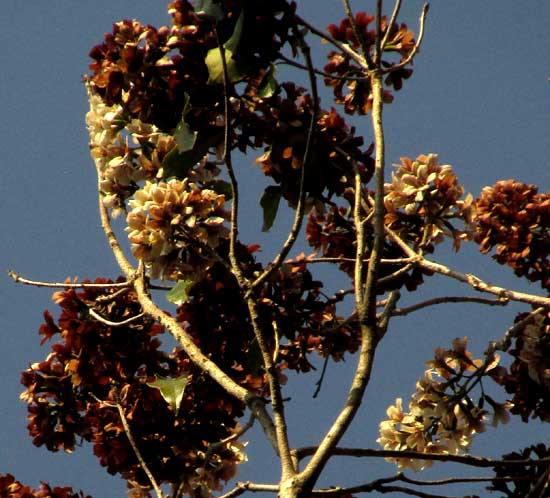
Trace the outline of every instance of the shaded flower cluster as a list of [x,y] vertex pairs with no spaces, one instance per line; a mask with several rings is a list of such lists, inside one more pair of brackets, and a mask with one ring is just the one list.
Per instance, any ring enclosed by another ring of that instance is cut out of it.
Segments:
[[475,203],[476,213],[473,224],[475,230],[474,239],[479,245],[481,253],[487,253],[496,248],[493,258],[501,264],[506,264],[512,268],[517,276],[525,277],[530,281],[535,282],[539,281],[544,289],[550,289],[550,193],[539,194],[537,187],[512,180],[498,181],[493,187],[485,187]]
[[[351,205],[353,194],[349,190],[344,194],[350,205],[346,207],[331,206],[323,211],[315,210],[309,213],[306,231],[306,238],[310,246],[327,258],[340,258],[335,261],[339,268],[353,278],[355,263],[357,238]],[[379,285],[377,292],[382,293],[388,290],[398,289],[404,286],[409,290],[414,290],[424,282],[423,277],[427,273],[416,267],[406,272],[402,273],[403,264],[385,264],[379,267]],[[386,239],[383,246],[383,258],[392,259],[402,257],[402,250],[390,241]],[[372,246],[373,234],[371,227],[368,224],[366,228],[367,247]],[[363,265],[366,272],[367,265]]]
[[[311,96],[305,90],[290,83],[284,83],[282,87],[286,94],[286,98],[274,97],[264,104],[258,104],[257,110],[261,112],[264,130],[263,141],[269,145],[266,152],[257,160],[266,176],[272,177],[281,187],[283,197],[288,200],[291,206],[296,206],[299,195],[299,186],[312,110]],[[361,150],[363,138],[355,136],[355,128],[349,126],[335,110],[329,111],[321,111],[317,121],[308,153],[308,164],[305,172],[304,187],[306,194],[313,201],[321,199],[325,196],[342,195],[345,189],[353,184],[354,173],[351,158],[356,162],[365,183],[371,178],[374,168],[374,163],[371,155],[372,147],[365,151]]]
[[[290,369],[301,372],[308,372],[313,368],[308,355],[316,352],[323,357],[329,356],[335,361],[341,360],[347,352],[354,353],[360,344],[360,334],[356,323],[346,324],[338,317],[335,300],[323,296],[321,283],[314,280],[304,261],[286,263],[271,276],[257,294],[259,324],[266,333],[269,348],[273,349],[275,339],[279,342],[279,353],[276,360],[279,369]],[[215,263],[205,277],[193,285],[189,292],[189,300],[178,307],[178,320],[182,322],[186,330],[224,371],[229,372],[236,381],[252,390],[262,391],[267,382],[258,346],[252,328],[246,303],[242,299],[237,282],[224,265]],[[239,256],[245,275],[257,274],[263,268],[249,255],[243,254],[247,249],[241,246]]]
[[[483,375],[491,375],[498,366],[499,358],[495,356],[488,356],[485,361],[472,359],[466,348],[467,344],[466,339],[455,339],[451,350],[436,349],[434,360],[426,363],[430,367],[416,384],[416,392],[412,395],[408,412],[404,412],[401,398],[397,399],[395,405],[390,406],[387,411],[388,419],[380,423],[380,436],[377,441],[385,450],[411,450],[427,453],[461,454],[467,451],[474,435],[485,430],[485,424],[488,414],[481,401],[476,404],[467,394]],[[493,425],[508,422],[508,416],[505,404],[497,403],[487,395],[483,395],[482,401],[488,401],[493,409]],[[407,467],[417,471],[430,466],[432,461],[407,458],[388,458],[387,461],[395,461],[400,468]]]
[[[22,373],[22,382],[26,388],[21,397],[28,405],[29,432],[36,446],[45,446],[52,451],[73,451],[79,439],[92,442],[94,453],[109,473],[121,475],[132,486],[150,487],[149,483],[128,440],[116,404],[120,405],[143,457],[158,483],[184,484],[191,495],[204,496],[234,475],[236,465],[245,458],[238,444],[217,446],[212,450],[209,446],[232,435],[244,407],[195,367],[182,351],[162,352],[157,336],[164,331],[160,326],[148,319],[139,316],[128,324],[115,327],[95,320],[90,314],[90,309],[112,322],[119,322],[138,315],[141,309],[133,292],[123,291],[107,287],[103,290],[87,288],[79,292],[71,290],[54,293],[54,300],[63,308],[57,322],[47,311],[40,332],[44,341],[59,338],[44,361],[36,363]],[[157,377],[178,378],[184,375],[190,379],[177,414],[165,401],[158,390],[146,385]],[[99,279],[96,283],[110,283]]]
[[[535,496],[542,498],[550,498],[550,490],[546,483],[548,478],[543,475],[547,472],[547,465],[532,465],[526,464],[521,466],[516,465],[512,466],[500,466],[495,469],[495,478],[488,489],[492,491],[498,491],[503,493],[502,498],[523,498],[533,494],[533,490],[537,483],[543,484]],[[530,460],[536,461],[550,456],[550,449],[542,443],[530,446],[520,451],[510,453],[503,455],[503,460]],[[507,479],[502,478],[511,478],[511,481]]]
[[463,200],[464,191],[450,165],[439,165],[437,154],[419,155],[414,161],[408,158],[401,158],[401,164],[396,166],[397,170],[392,174],[392,183],[386,184],[384,202],[386,209],[385,221],[388,226],[402,235],[404,239],[410,241],[417,247],[425,248],[431,244],[437,244],[447,237],[452,238],[454,247],[458,249],[461,240],[468,236],[467,230],[455,228],[451,223],[452,220],[459,220],[466,225],[471,220],[472,214],[472,198],[470,194]]
[[36,490],[22,484],[18,481],[9,473],[7,474],[0,474],[0,496],[3,498],[92,498],[88,495],[84,495],[82,491],[75,493],[71,487],[52,487],[45,483],[41,483],[40,487]]
[[[372,97],[369,79],[365,77],[365,70],[361,67],[349,56],[336,51],[331,51],[327,56],[330,62],[324,67],[325,72],[333,74],[339,78],[326,78],[325,83],[332,88],[336,102],[344,105],[345,112],[349,114],[366,114],[372,109]],[[363,41],[367,48],[370,57],[373,53],[375,41],[375,29],[372,23],[375,17],[364,12],[358,12],[355,17],[355,24],[361,40],[359,41],[348,17],[344,19],[338,25],[332,24],[328,26],[327,30],[335,40],[347,44],[355,50],[360,49]],[[389,28],[387,19],[384,15],[380,29],[383,34],[389,29],[388,42],[384,52],[400,54],[400,61],[403,61],[414,47],[414,35],[405,24],[399,25],[395,23]],[[403,80],[409,78],[412,74],[412,68],[404,67],[395,70],[387,75],[384,83],[398,91],[402,88]],[[390,91],[384,90],[384,103],[390,103],[393,99]],[[392,66],[391,62],[383,60],[382,64],[385,68]]]
[[[511,412],[520,416],[524,422],[528,422],[530,417],[539,419],[546,422],[550,421],[550,316],[546,314],[536,314],[531,323],[524,327],[516,338],[514,346],[507,351],[514,359],[507,372],[500,375],[495,379],[504,386],[506,392],[512,395],[512,407]],[[519,314],[515,320],[525,319],[526,314]]]
[[129,201],[131,209],[127,217],[129,238],[134,256],[149,266],[151,278],[177,279],[187,275],[198,279],[201,274],[212,262],[212,256],[207,252],[216,248],[222,239],[226,238],[228,230],[224,224],[229,214],[223,209],[226,197],[208,189],[201,189],[187,180],[172,179],[166,182],[152,183],[147,181],[143,188],[135,193],[133,199]]

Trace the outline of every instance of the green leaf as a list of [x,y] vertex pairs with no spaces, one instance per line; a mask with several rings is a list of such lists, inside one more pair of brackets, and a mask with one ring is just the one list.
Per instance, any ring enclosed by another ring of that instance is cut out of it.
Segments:
[[231,200],[233,196],[231,187],[230,183],[224,180],[218,179],[214,179],[204,184],[204,187],[212,190],[220,195],[224,195],[226,201]]
[[264,191],[260,201],[260,204],[263,210],[263,222],[262,231],[265,232],[269,231],[273,224],[277,213],[282,193],[281,186],[268,186]]
[[207,138],[203,139],[201,134],[197,135],[193,148],[184,152],[180,152],[178,147],[174,147],[164,158],[161,164],[165,178],[173,177],[182,180],[188,176],[189,170],[199,162],[208,152],[210,147],[214,147],[220,144],[223,140],[224,132],[221,131]]
[[258,89],[258,96],[263,99],[270,98],[275,92],[277,90],[278,84],[275,78],[276,68],[275,64],[271,64],[269,70],[264,77],[260,86]]
[[176,378],[167,378],[160,376],[155,376],[155,380],[146,384],[149,386],[158,389],[164,399],[169,405],[176,415],[182,402],[184,392],[189,381],[189,375],[183,375]]
[[[246,74],[245,68],[234,59],[233,57],[237,50],[240,41],[242,30],[244,16],[242,11],[235,26],[232,36],[224,44],[224,53],[227,69],[228,77],[231,83],[241,80]],[[219,47],[216,47],[209,50],[205,60],[209,73],[208,84],[216,84],[223,83],[224,79],[223,61]]]
[[199,15],[205,15],[209,17],[213,17],[216,21],[220,21],[223,17],[223,11],[220,5],[219,5],[213,0],[196,0],[193,6],[195,13]]
[[166,299],[174,304],[179,305],[187,301],[188,299],[188,293],[190,289],[194,284],[193,280],[188,279],[178,280],[178,281],[170,291],[166,295]]
[[185,121],[183,116],[182,119],[176,128],[174,134],[174,138],[176,142],[179,153],[183,153],[189,150],[192,150],[196,142],[198,135],[198,131],[193,131],[189,125]]

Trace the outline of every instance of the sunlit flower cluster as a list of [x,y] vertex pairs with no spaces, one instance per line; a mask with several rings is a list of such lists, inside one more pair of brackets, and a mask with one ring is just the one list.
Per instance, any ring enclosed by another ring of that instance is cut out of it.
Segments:
[[90,109],[85,118],[90,137],[90,152],[100,175],[100,187],[105,205],[111,209],[114,217],[124,211],[124,202],[138,187],[138,183],[153,179],[162,174],[161,163],[164,156],[176,145],[173,136],[162,133],[153,125],[144,123],[137,119],[128,120],[122,107],[116,104],[111,106],[106,105],[101,97],[95,94],[88,85]]
[[[380,422],[380,436],[377,441],[385,450],[404,451],[410,450],[430,454],[460,454],[466,452],[475,434],[484,431],[488,412],[480,406],[475,404],[467,393],[467,384],[460,384],[459,379],[469,378],[464,373],[471,372],[470,379],[474,379],[489,372],[497,367],[499,358],[492,355],[485,360],[472,360],[470,354],[466,350],[466,340],[455,339],[452,350],[437,349],[435,355],[435,359],[427,363],[430,367],[416,385],[416,390],[410,399],[408,412],[404,412],[401,398],[396,398],[396,403],[388,408],[387,413],[388,419]],[[430,466],[433,461],[408,458],[388,458],[387,461],[395,461],[400,468],[406,467],[418,471]],[[488,400],[494,409],[492,424],[506,423],[509,417],[504,405]]]
[[416,217],[422,220],[422,229],[421,240],[417,242],[421,245],[441,242],[445,236],[452,237],[457,248],[461,240],[467,236],[466,231],[455,229],[450,223],[450,219],[460,219],[467,222],[471,219],[472,198],[470,194],[463,200],[464,191],[450,165],[439,165],[437,154],[419,155],[415,160],[408,158],[401,158],[401,165],[396,165],[397,171],[392,176],[392,182],[385,186],[386,223],[390,225],[397,224],[404,218]]
[[224,223],[229,215],[223,208],[226,198],[209,189],[199,189],[194,183],[172,179],[166,182],[155,183],[147,181],[142,189],[137,191],[129,204],[132,209],[127,216],[128,232],[134,256],[144,262],[149,268],[151,278],[176,279],[184,275],[196,275],[203,270],[206,262],[213,258],[208,258],[208,249],[217,247],[220,241],[227,236],[228,231]]

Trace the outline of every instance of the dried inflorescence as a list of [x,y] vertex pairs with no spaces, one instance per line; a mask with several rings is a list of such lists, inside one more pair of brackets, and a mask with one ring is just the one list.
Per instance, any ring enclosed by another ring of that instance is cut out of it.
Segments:
[[[370,83],[365,74],[365,69],[359,65],[349,55],[345,55],[338,51],[331,51],[328,55],[329,63],[325,66],[324,71],[339,77],[337,78],[326,78],[325,83],[332,88],[336,102],[344,105],[345,112],[349,114],[367,114],[372,108],[372,97]],[[339,25],[332,24],[327,28],[332,37],[337,41],[347,44],[355,50],[361,50],[362,41],[366,46],[370,57],[372,57],[376,38],[373,24],[374,16],[360,12],[355,15],[354,23],[361,39],[358,39],[349,18],[343,19]],[[405,24],[399,25],[395,23],[391,25],[385,52],[394,52],[400,55],[400,63],[408,56],[415,44],[414,35]],[[412,74],[412,69],[408,67],[401,67],[388,74],[384,83],[398,91],[402,88],[403,80],[409,78]],[[383,97],[385,103],[392,103],[393,97],[389,90],[384,90]],[[388,18],[382,17],[381,31],[384,36],[388,28]],[[387,68],[393,65],[388,61],[382,61],[382,65]]]
[[129,204],[131,208],[127,218],[129,238],[134,256],[145,263],[150,270],[150,277],[176,280],[185,276],[200,279],[201,275],[216,259],[211,253],[228,234],[228,230],[224,223],[230,216],[224,208],[225,197],[209,189],[201,189],[196,185],[187,180],[172,179],[166,182],[153,183],[147,181],[144,187],[136,192]]
[[[450,165],[440,165],[436,154],[419,155],[414,161],[409,158],[401,158],[401,163],[392,175],[392,183],[386,184],[384,202],[386,210],[385,221],[387,225],[402,236],[404,240],[411,241],[416,247],[423,248],[440,242],[446,237],[452,238],[455,249],[459,247],[460,241],[468,237],[467,226],[472,218],[472,196],[468,195],[463,199],[464,191]],[[451,222],[456,220],[461,222],[467,227],[460,229],[453,226]]]
[[496,247],[493,257],[497,262],[510,266],[518,276],[524,277],[533,282],[539,281],[544,289],[550,289],[550,193],[539,194],[537,187],[512,180],[498,181],[491,187],[485,187],[475,203],[475,216],[473,222],[475,232],[474,239],[479,245],[481,253],[487,253]]
[[[488,355],[485,361],[472,359],[471,354],[466,350],[467,343],[466,339],[455,339],[451,350],[437,349],[434,360],[426,363],[430,367],[416,384],[416,392],[412,395],[408,412],[403,411],[401,398],[396,399],[396,404],[389,407],[387,411],[388,419],[380,423],[380,436],[377,441],[385,450],[411,450],[427,453],[461,454],[467,451],[474,435],[485,430],[485,423],[488,413],[481,403],[475,403],[470,397],[469,392],[483,375],[495,375],[499,360],[498,356]],[[488,402],[493,410],[492,425],[508,422],[507,405],[496,402],[487,395],[483,395],[483,400]],[[431,465],[432,461],[407,458],[388,458],[389,461],[395,461],[400,468],[408,467],[416,471],[421,470]]]
[[[116,404],[119,403],[145,461],[158,482],[184,485],[190,494],[204,497],[234,475],[236,465],[245,459],[238,443],[217,446],[210,451],[210,445],[221,441],[232,435],[243,412],[243,404],[230,396],[192,364],[182,351],[163,352],[158,337],[164,330],[148,318],[137,318],[126,325],[114,327],[92,319],[89,313],[91,306],[100,315],[113,322],[119,322],[138,315],[141,310],[134,293],[129,290],[121,292],[107,286],[104,290],[87,288],[79,292],[68,290],[54,294],[54,299],[63,309],[57,322],[47,312],[40,332],[44,340],[59,338],[44,361],[34,364],[21,375],[26,389],[20,397],[28,403],[29,431],[35,445],[45,446],[52,451],[73,451],[79,438],[93,443],[94,453],[111,474],[121,474],[131,486],[150,487],[150,483],[136,457],[125,432]],[[165,402],[158,389],[146,385],[157,377],[178,378],[184,375],[189,378],[178,413]],[[100,279],[95,283],[110,283]]]
[[[538,418],[543,421],[550,422],[550,316],[546,314],[537,314],[532,319],[516,336],[514,345],[508,351],[514,360],[506,372],[502,373],[497,379],[512,396],[513,405],[511,412],[520,416],[524,422],[528,422],[529,418]],[[527,315],[521,314],[516,317],[516,322],[524,319]]]
[[0,496],[3,498],[92,498],[88,495],[84,495],[82,491],[75,493],[71,487],[52,487],[46,483],[41,483],[38,489],[33,489],[20,483],[11,474],[7,473],[8,474],[0,474]]
[[[499,466],[495,469],[495,478],[488,489],[491,491],[498,491],[503,493],[502,498],[521,498],[529,496],[533,496],[533,489],[539,484],[541,485],[540,494],[534,495],[543,498],[548,497],[548,486],[547,465],[534,465],[527,464],[523,465]],[[524,448],[522,451],[509,453],[502,456],[503,460],[531,460],[536,461],[541,459],[550,457],[550,448],[541,443]]]

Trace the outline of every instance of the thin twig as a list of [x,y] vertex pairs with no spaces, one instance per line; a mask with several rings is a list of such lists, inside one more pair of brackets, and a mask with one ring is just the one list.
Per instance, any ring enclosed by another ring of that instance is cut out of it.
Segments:
[[389,293],[384,309],[378,319],[377,341],[381,340],[385,334],[388,328],[390,319],[394,314],[397,303],[401,296],[399,291],[396,290]]
[[131,433],[130,428],[126,419],[124,412],[120,403],[116,402],[116,407],[118,411],[125,433],[135,454],[138,461],[142,469],[147,476],[156,494],[157,498],[163,498],[163,494],[154,477],[143,458],[139,449],[136,444],[134,439]]
[[[316,75],[322,76],[326,78],[337,80],[348,81],[367,81],[369,77],[362,75],[364,76],[342,76],[330,73],[314,68],[313,70]],[[283,62],[279,64],[287,64],[302,70],[307,70],[307,66],[292,60],[281,54],[280,57]]]
[[340,42],[336,40],[326,33],[318,29],[307,21],[297,15],[296,17],[297,22],[305,27],[310,31],[316,35],[330,43],[335,47],[341,52],[350,56],[353,60],[359,64],[362,69],[368,70],[369,66],[366,61],[361,55],[356,52],[348,45]]
[[293,224],[285,242],[283,246],[274,259],[250,286],[250,292],[258,288],[274,271],[278,269],[291,250],[295,243],[302,225],[305,207],[305,173],[308,166],[315,128],[319,111],[319,101],[316,76],[313,70],[313,64],[309,48],[296,25],[294,31],[300,42],[300,47],[306,61],[311,90],[312,102],[311,116],[301,163],[302,163],[299,184],[299,194]]
[[[387,450],[363,448],[335,447],[330,454],[334,456],[345,456],[359,458],[371,457],[378,458],[402,458],[431,461],[454,462],[469,466],[481,468],[508,468],[521,467],[526,465],[535,466],[545,466],[550,464],[550,457],[545,457],[536,460],[530,459],[501,460],[469,455],[461,455],[429,453],[425,453],[417,451],[407,450],[400,451],[396,450]],[[317,448],[315,447],[302,447],[293,449],[293,456],[299,460],[315,454]]]
[[380,44],[380,51],[383,53],[389,37],[392,27],[396,20],[400,10],[401,4],[401,0],[396,0],[392,14],[388,23],[387,24],[386,31],[384,35]]
[[223,158],[229,175],[232,195],[231,214],[231,221],[229,239],[229,257],[232,271],[238,281],[240,288],[244,290],[248,286],[248,282],[240,267],[236,253],[236,248],[239,230],[238,225],[239,193],[237,181],[232,163],[232,158],[229,143],[230,112],[229,91],[229,77],[225,53],[225,49],[219,38],[218,30],[215,28],[216,37],[221,58],[223,70],[224,104],[224,137]]
[[49,282],[39,281],[28,279],[9,269],[8,274],[16,283],[21,283],[27,285],[39,287],[58,288],[80,288],[84,289],[89,288],[103,289],[108,288],[129,288],[132,284],[130,281],[105,283],[89,283]]
[[369,70],[373,69],[375,65],[375,61],[371,60],[369,52],[369,48],[366,40],[362,31],[357,25],[355,17],[353,13],[350,5],[349,0],[343,0],[343,3],[345,11],[355,36],[360,47],[363,53],[364,61],[366,61],[362,65],[363,68]]
[[327,368],[330,355],[327,354],[324,359],[322,370],[320,376],[319,380],[314,384],[316,385],[316,389],[312,397],[316,398],[320,392],[323,382]]
[[407,307],[399,308],[395,309],[392,315],[395,316],[404,316],[427,307],[440,304],[453,303],[463,303],[467,302],[472,303],[476,303],[493,306],[506,306],[509,302],[508,300],[499,298],[495,299],[489,299],[470,296],[444,296],[426,300]]
[[383,70],[382,69],[383,74],[393,72],[406,66],[411,61],[418,51],[423,40],[425,23],[426,16],[429,10],[429,5],[427,2],[423,7],[420,17],[420,21],[419,34],[416,42],[410,53],[408,55],[404,60]]
[[533,322],[537,315],[548,311],[548,308],[544,307],[539,307],[530,313],[523,319],[517,322],[513,326],[509,327],[503,337],[498,341],[492,341],[486,351],[486,354],[492,354],[495,350],[507,351],[511,343],[512,338],[517,337],[518,334],[522,332],[525,327]]
[[502,299],[506,299],[514,301],[523,302],[536,306],[550,307],[550,298],[509,290],[505,288],[484,282],[482,279],[472,274],[464,274],[451,269],[444,265],[432,261],[417,253],[405,243],[398,234],[386,226],[385,229],[389,236],[403,251],[407,256],[414,259],[415,265],[428,271],[446,276],[467,284],[477,291],[495,295]]
[[117,322],[111,321],[103,317],[91,307],[88,310],[89,314],[96,320],[106,325],[114,327],[118,327],[127,325],[141,318],[145,315],[143,312],[129,318],[125,320]]

